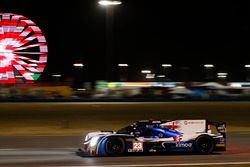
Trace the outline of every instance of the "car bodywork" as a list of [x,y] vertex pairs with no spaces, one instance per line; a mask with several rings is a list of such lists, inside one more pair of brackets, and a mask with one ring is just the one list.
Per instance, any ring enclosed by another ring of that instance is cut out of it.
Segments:
[[159,120],[141,120],[121,129],[116,132],[112,131],[101,131],[88,133],[85,137],[83,144],[79,150],[77,151],[78,155],[89,156],[114,156],[127,155],[135,153],[143,153],[147,154],[154,153],[183,152],[195,152],[201,154],[209,154],[215,151],[226,151],[226,124],[224,123],[213,122],[205,120],[169,120],[165,121]]

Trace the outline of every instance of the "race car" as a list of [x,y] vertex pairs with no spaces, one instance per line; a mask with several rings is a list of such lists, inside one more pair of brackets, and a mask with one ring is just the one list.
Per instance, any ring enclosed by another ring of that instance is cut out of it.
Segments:
[[187,152],[192,152],[200,154],[209,154],[216,151],[226,151],[226,123],[221,123],[204,120],[140,120],[115,132],[116,131],[100,131],[88,133],[85,137],[83,144],[78,150],[76,154],[83,156],[118,156],[127,155],[135,153],[141,153],[145,154],[156,153]]

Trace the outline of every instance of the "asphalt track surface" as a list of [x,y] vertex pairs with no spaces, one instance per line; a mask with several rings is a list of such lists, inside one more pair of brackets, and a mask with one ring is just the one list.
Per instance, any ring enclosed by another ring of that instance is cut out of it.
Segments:
[[177,165],[197,165],[210,164],[211,166],[214,164],[220,165],[221,164],[246,164],[250,166],[250,132],[236,132],[227,134],[227,151],[208,155],[192,155],[188,154],[170,155],[139,156],[110,157],[80,157],[75,154],[75,152],[81,145],[82,136],[23,136],[0,137],[0,166],[8,167],[9,166],[85,166],[109,166],[113,167],[122,166],[167,166],[172,164]]

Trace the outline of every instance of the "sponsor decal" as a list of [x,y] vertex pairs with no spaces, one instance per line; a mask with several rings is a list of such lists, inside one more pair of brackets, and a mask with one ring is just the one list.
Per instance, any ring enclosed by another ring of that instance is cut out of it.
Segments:
[[176,147],[180,147],[191,148],[192,147],[192,143],[188,143],[178,142],[177,144],[176,142]]
[[174,138],[174,141],[179,142],[183,139],[179,136],[172,137]]
[[184,125],[193,124],[203,124],[205,122],[203,121],[184,121]]
[[150,149],[147,151],[152,152],[157,152],[157,150],[155,149]]

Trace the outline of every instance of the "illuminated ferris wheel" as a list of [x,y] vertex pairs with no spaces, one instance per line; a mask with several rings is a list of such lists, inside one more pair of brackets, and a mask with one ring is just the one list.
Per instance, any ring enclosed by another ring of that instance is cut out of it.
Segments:
[[35,25],[34,21],[28,20],[25,16],[9,13],[0,13],[0,83],[16,83],[16,78],[22,78],[27,81],[32,81],[37,80],[43,71],[45,67],[47,60],[47,56],[48,50],[45,37],[39,27]]

